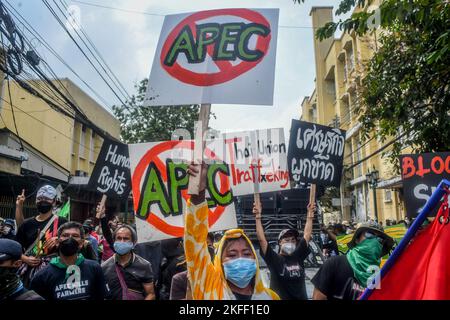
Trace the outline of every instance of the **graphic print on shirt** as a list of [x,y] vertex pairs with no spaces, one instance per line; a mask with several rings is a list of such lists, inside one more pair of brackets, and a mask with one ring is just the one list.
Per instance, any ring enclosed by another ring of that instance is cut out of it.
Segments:
[[67,278],[66,283],[56,286],[55,289],[56,298],[58,299],[62,298],[71,299],[71,297],[78,298],[82,296],[87,294],[87,287],[89,287],[89,280],[81,281],[81,272],[79,266],[75,265],[72,265],[67,268],[66,275]]
[[298,264],[288,265],[284,264],[283,270],[281,274],[279,275],[282,277],[296,278],[300,278],[302,275],[303,270],[301,266]]

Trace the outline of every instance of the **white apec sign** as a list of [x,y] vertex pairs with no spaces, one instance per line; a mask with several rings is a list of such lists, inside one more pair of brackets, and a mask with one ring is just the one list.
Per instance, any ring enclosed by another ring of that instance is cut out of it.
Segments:
[[[135,144],[129,145],[135,218],[139,242],[153,241],[184,236],[184,213],[186,209],[188,180],[187,169],[194,145],[193,141],[170,141]],[[225,174],[226,166],[222,161],[215,156],[211,157],[218,161],[218,165],[210,165],[208,169],[207,197],[209,208],[209,231],[215,231],[236,228],[237,224],[233,197],[227,175]],[[177,157],[184,155],[185,159],[172,159],[175,149],[184,149],[190,151],[178,153]]]
[[273,105],[274,80],[279,9],[248,9],[240,8],[238,9],[223,9],[204,11],[166,16],[163,25],[155,55],[143,106],[158,106],[200,104],[228,104]]

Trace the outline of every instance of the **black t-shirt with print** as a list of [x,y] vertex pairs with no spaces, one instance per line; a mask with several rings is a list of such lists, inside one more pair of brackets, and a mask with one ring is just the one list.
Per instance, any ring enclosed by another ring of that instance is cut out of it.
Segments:
[[326,260],[311,281],[316,288],[326,295],[328,300],[356,300],[361,295],[364,290],[357,282],[354,278],[354,273],[345,255],[331,257]]
[[116,265],[118,266],[122,273],[128,289],[142,293],[145,297],[145,292],[143,284],[148,284],[154,282],[154,277],[151,265],[147,260],[133,253],[133,256],[128,264],[124,268],[116,261],[116,255],[114,255],[101,265],[109,290],[110,294],[109,298],[116,300],[122,300],[122,289],[119,278],[116,271]]
[[268,246],[265,256],[261,249],[260,252],[270,270],[270,288],[278,294],[282,300],[307,300],[307,295],[305,283],[304,261],[310,252],[308,245],[305,239],[302,238],[296,248],[292,255],[286,256],[278,254],[270,246]]
[[42,270],[38,272],[31,282],[30,288],[47,300],[104,300],[107,292],[105,279],[100,265],[95,261],[86,259],[77,266],[71,266],[67,275],[65,268],[61,268],[51,264],[47,266]]
[[[18,230],[16,237],[16,241],[22,245],[24,251],[27,250],[30,245],[34,243],[38,235],[38,231],[40,232],[46,226],[48,222],[52,217],[51,215],[47,220],[41,222],[36,220],[36,217],[32,217],[25,220]],[[56,229],[54,231],[55,221],[52,222],[50,226],[42,240],[44,240],[49,237],[56,236],[57,229],[63,224],[67,222],[66,218],[58,217],[55,220],[57,220],[56,225]]]

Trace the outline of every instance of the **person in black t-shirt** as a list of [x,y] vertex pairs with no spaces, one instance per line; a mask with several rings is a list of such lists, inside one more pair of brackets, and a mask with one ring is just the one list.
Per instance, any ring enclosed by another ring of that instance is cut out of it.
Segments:
[[[24,263],[20,271],[25,287],[29,288],[29,283],[35,274],[47,265],[52,258],[57,255],[57,231],[60,226],[68,221],[66,219],[53,215],[53,208],[56,202],[56,189],[49,185],[45,185],[38,190],[36,197],[36,204],[38,212],[37,216],[25,220],[20,226],[17,232],[16,239],[23,247],[24,253],[21,259]],[[18,206],[19,216],[23,214],[20,206]],[[22,197],[25,197],[23,192]]]
[[59,255],[51,260],[49,265],[37,273],[31,282],[31,288],[47,300],[104,300],[107,293],[106,282],[101,267],[96,261],[86,259],[79,252],[84,244],[84,231],[82,225],[76,222],[69,222],[58,228],[58,243]]
[[305,226],[303,238],[300,238],[298,231],[294,229],[287,229],[282,231],[278,238],[278,243],[281,250],[277,253],[271,248],[266,239],[261,221],[261,213],[262,209],[259,201],[255,201],[253,211],[255,215],[257,236],[260,244],[260,251],[261,255],[268,265],[271,274],[270,281],[270,288],[276,292],[282,300],[308,300],[305,283],[304,261],[310,253],[308,245],[312,235],[312,222],[316,208],[314,203],[308,205],[307,220]]
[[381,257],[389,253],[393,246],[394,240],[383,232],[382,227],[375,223],[364,223],[356,231],[352,239],[348,244],[349,250],[346,255],[336,256],[328,258],[311,281],[315,287],[313,295],[313,300],[356,300],[363,292],[368,285],[376,285],[373,280],[378,278],[373,275],[379,266],[381,261]]

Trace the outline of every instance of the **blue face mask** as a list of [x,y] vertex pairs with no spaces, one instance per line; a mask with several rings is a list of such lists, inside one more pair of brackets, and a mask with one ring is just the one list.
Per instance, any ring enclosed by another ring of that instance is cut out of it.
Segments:
[[115,242],[114,243],[114,249],[116,253],[120,255],[124,255],[128,253],[134,248],[134,244],[131,242],[127,242],[117,241]]
[[243,288],[247,287],[250,282],[256,274],[256,260],[252,259],[244,258],[239,258],[223,263],[223,265],[225,274],[225,278],[238,287]]

